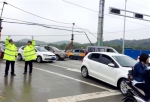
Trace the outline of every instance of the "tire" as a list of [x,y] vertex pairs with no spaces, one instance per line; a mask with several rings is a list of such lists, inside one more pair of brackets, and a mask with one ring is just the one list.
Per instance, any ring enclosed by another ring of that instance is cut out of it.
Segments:
[[89,76],[88,69],[86,67],[82,67],[81,72],[82,76],[85,78],[87,78]]
[[126,96],[127,94],[128,96],[128,90],[126,82],[128,80],[124,79],[121,79],[119,82],[119,88],[122,94]]
[[137,102],[135,98],[131,97],[129,97],[125,99],[124,102]]
[[70,54],[69,59],[74,59],[72,55],[71,56]]
[[42,62],[42,57],[40,56],[38,56],[36,60],[39,64],[40,63]]
[[22,55],[20,54],[18,54],[18,60],[21,61],[22,59]]
[[58,55],[56,55],[56,61],[60,60],[60,56]]

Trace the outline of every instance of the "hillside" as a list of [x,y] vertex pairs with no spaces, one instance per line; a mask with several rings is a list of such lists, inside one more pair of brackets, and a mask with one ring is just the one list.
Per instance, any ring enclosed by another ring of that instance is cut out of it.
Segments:
[[[125,40],[125,47],[137,48],[136,49],[138,48],[141,49],[141,48],[146,49],[150,49],[150,39],[143,39],[139,40]],[[122,46],[122,43],[121,45],[120,40],[112,40],[110,41],[105,41],[104,43],[105,45],[118,46]]]
[[[69,44],[71,42],[69,41],[59,41],[55,42],[50,43],[52,44],[60,45],[63,44]],[[81,43],[73,42],[76,44],[80,44]]]
[[[17,42],[27,43],[29,41],[27,40],[32,40],[30,39],[25,39],[27,38],[16,41]],[[36,45],[44,44],[48,44],[46,42],[42,41],[36,40]]]

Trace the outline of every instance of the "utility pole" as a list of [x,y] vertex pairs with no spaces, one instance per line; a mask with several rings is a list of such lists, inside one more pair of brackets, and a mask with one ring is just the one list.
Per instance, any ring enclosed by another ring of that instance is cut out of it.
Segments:
[[66,47],[65,52],[70,48],[72,51],[73,47],[74,33],[73,35],[74,27],[75,23],[73,23],[72,32],[71,38],[71,42],[67,48]]
[[73,45],[74,37],[73,30],[74,32],[74,27],[75,23],[73,23],[72,32],[72,36],[71,41],[72,45],[71,46],[71,51],[73,49]]
[[104,10],[105,0],[100,0],[99,9],[98,22],[98,27],[97,36],[97,40],[98,46],[103,46],[103,31],[104,17]]
[[123,39],[122,52],[123,55],[124,53],[125,41],[125,34],[126,22],[126,8],[127,0],[125,0],[125,11],[124,22],[124,26]]
[[4,6],[4,5],[8,3],[4,2],[3,1],[3,5],[0,17],[0,39],[1,41],[1,37],[2,25],[2,17]]

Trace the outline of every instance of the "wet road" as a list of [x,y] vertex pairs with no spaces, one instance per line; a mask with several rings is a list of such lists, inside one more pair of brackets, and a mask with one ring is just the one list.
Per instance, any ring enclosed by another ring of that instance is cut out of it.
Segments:
[[9,75],[6,79],[4,76],[5,65],[4,61],[0,61],[0,96],[4,96],[6,97],[0,99],[0,102],[120,102],[123,97],[117,88],[90,77],[91,78],[83,78],[80,73],[80,69],[81,61],[73,60],[67,60],[65,61],[57,61],[53,63],[38,63],[34,62],[34,66],[33,73],[31,76],[27,74],[28,75],[23,75],[24,67],[24,62],[22,61],[17,61],[15,67],[15,72],[17,76],[13,77]]

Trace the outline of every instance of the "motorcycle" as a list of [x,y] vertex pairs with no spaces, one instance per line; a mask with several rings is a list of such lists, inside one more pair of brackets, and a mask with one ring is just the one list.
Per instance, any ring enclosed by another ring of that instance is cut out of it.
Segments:
[[128,80],[126,82],[127,87],[128,91],[128,95],[123,99],[121,99],[125,102],[148,102],[145,97],[145,95],[143,91],[132,85],[132,81],[133,79],[132,75],[133,69],[131,70],[129,70],[128,75]]
[[128,90],[128,95],[123,99],[121,99],[125,102],[149,102],[147,101],[146,100],[144,94],[145,93],[141,90],[132,85],[133,84],[129,81],[126,81],[127,86]]

